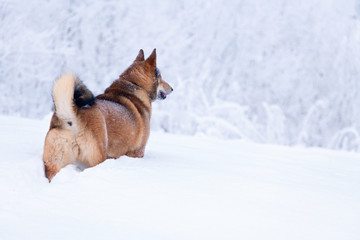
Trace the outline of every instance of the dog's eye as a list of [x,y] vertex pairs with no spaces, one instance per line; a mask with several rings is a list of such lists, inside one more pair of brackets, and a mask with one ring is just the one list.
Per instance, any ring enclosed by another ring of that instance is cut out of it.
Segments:
[[160,71],[157,67],[155,70],[155,77],[158,78],[160,77]]

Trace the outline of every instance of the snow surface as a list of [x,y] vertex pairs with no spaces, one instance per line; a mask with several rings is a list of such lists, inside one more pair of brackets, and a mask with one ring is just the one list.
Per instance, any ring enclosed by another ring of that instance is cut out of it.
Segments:
[[121,158],[116,160],[108,160],[98,166],[79,172],[74,165],[66,167],[49,183],[44,176],[41,158],[44,139],[49,125],[49,117],[43,120],[34,120],[0,115],[0,239],[147,239],[287,239],[328,239],[339,239],[354,240],[360,238],[360,153],[340,152],[315,148],[289,147],[256,144],[245,140],[223,140],[202,136],[182,136],[152,131],[144,159]]
[[156,46],[158,53],[158,63],[164,78],[173,86],[175,91],[165,104],[155,106],[153,128],[175,133],[194,135],[199,133],[230,139],[250,139],[262,143],[313,146],[354,151],[360,151],[360,43],[360,0],[304,0],[300,1],[278,0],[179,0],[175,1],[147,0],[100,1],[84,0],[59,1],[53,0],[0,0],[0,97],[0,112],[4,114],[42,118],[52,109],[51,88],[53,81],[64,70],[74,70],[93,92],[100,93],[132,62],[141,47],[148,55]]

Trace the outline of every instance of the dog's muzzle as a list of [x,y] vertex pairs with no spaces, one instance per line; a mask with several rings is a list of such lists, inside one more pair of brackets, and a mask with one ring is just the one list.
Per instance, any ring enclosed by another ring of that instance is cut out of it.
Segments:
[[161,100],[162,100],[166,99],[167,95],[169,95],[173,90],[173,88],[172,88],[168,91],[159,90],[159,91],[157,98]]

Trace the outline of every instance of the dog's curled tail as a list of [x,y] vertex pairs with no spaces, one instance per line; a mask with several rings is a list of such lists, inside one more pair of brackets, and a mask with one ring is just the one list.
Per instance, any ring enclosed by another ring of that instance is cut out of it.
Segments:
[[[74,75],[70,73],[66,73],[56,80],[54,85],[52,94],[55,107],[55,113],[58,118],[64,121],[72,123],[76,118],[76,113],[78,108],[80,108],[93,105],[96,102],[94,96],[90,90]],[[69,123],[70,126],[73,125]]]

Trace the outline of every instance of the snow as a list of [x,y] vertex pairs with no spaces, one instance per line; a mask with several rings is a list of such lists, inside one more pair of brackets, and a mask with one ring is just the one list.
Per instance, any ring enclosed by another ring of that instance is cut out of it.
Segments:
[[44,175],[41,157],[44,139],[49,125],[49,116],[42,120],[37,120],[5,116],[0,116],[0,192],[0,239],[167,239],[341,239],[354,240],[360,238],[360,153],[334,151],[315,148],[291,147],[259,144],[244,140],[223,140],[203,135],[191,136],[176,135],[157,131],[152,131],[143,160],[121,157],[116,160],[108,160],[96,167],[80,171],[74,166],[69,166],[60,171],[50,185]]
[[155,0],[93,1],[87,0],[81,1],[1,0],[0,5],[0,99],[0,114],[29,117],[42,119],[52,108],[51,89],[54,80],[65,70],[75,71],[94,94],[101,93],[134,59],[140,48],[144,48],[146,56],[157,47],[159,67],[165,80],[173,86],[174,91],[164,104],[154,106],[153,128],[171,133],[192,135],[201,134],[229,139],[249,139],[262,143],[311,146],[353,151],[360,151],[360,93],[360,4],[359,0],[304,0],[300,1],[278,0],[185,0],[171,1]]

